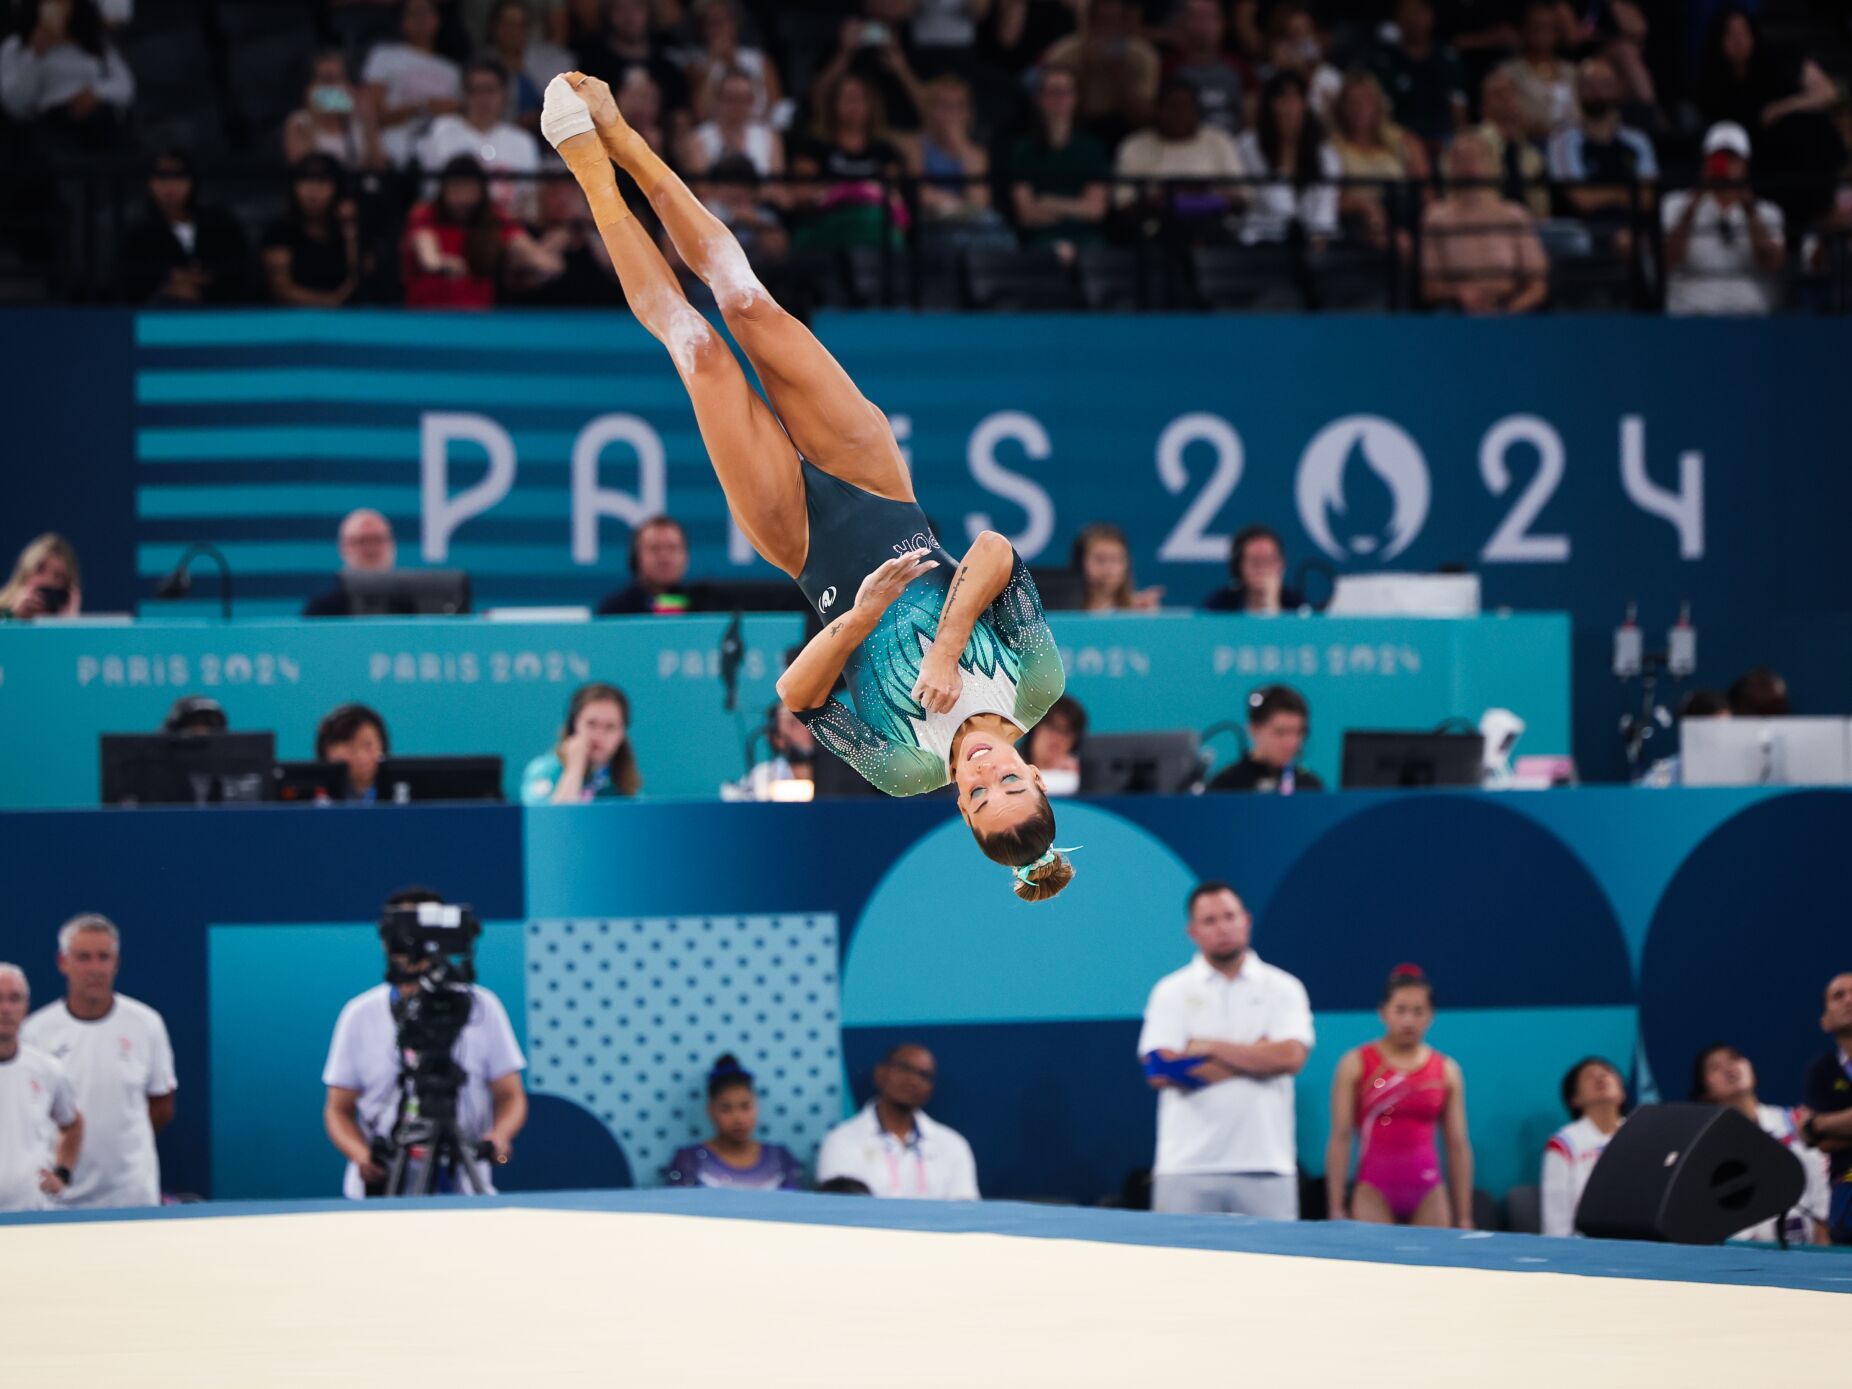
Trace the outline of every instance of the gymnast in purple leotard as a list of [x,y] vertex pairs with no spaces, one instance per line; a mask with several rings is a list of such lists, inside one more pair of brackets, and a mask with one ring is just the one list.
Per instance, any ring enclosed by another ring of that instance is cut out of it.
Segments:
[[[1417,966],[1401,964],[1391,974],[1378,1012],[1385,1026],[1385,1037],[1347,1052],[1339,1063],[1332,1086],[1332,1120],[1326,1165],[1329,1217],[1379,1223],[1471,1228],[1472,1157],[1465,1115],[1462,1077],[1458,1064],[1424,1042],[1434,1014],[1431,983]],[[1359,1138],[1360,1154],[1348,1206],[1342,1176],[1349,1171],[1353,1131]],[[1444,1131],[1447,1157],[1444,1183],[1436,1130]]]

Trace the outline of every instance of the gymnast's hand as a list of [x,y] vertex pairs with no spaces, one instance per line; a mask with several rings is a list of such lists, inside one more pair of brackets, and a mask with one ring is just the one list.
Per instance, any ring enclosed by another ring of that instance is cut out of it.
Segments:
[[959,652],[949,645],[935,642],[923,658],[918,679],[912,691],[913,698],[928,712],[946,714],[952,711],[961,693],[962,683],[959,668]]
[[880,615],[894,602],[909,583],[938,565],[938,561],[925,558],[930,551],[918,548],[884,562],[864,579],[857,593],[854,606],[858,612],[871,619]]

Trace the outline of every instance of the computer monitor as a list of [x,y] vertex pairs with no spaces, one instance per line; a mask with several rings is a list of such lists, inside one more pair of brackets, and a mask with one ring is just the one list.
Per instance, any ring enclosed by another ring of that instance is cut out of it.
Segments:
[[261,802],[270,799],[274,791],[274,734],[270,732],[225,732],[196,734],[100,734],[101,798],[104,805],[176,805]]
[[807,612],[810,606],[802,590],[790,580],[701,580],[688,585],[686,591],[690,612],[704,613]]
[[398,569],[383,571],[342,571],[339,581],[353,616],[432,615],[457,615],[471,612],[470,579],[465,571],[445,569]]
[[1192,791],[1203,780],[1204,768],[1199,735],[1195,730],[1162,730],[1111,734],[1089,733],[1079,750],[1081,795],[1176,794]]
[[275,770],[274,799],[280,802],[298,804],[345,800],[350,792],[347,763],[328,761],[284,761],[278,763]]
[[1793,717],[1733,718],[1688,718],[1679,723],[1681,781],[1688,786],[1803,785],[1837,785],[1852,781],[1852,722],[1844,718]]
[[388,758],[381,762],[376,778],[377,800],[382,803],[437,801],[499,801],[503,799],[503,760],[498,756],[471,756],[467,757],[408,757]]
[[1343,734],[1341,784],[1344,789],[1442,787],[1478,787],[1483,780],[1484,737],[1478,733],[1440,733],[1416,731],[1347,731]]

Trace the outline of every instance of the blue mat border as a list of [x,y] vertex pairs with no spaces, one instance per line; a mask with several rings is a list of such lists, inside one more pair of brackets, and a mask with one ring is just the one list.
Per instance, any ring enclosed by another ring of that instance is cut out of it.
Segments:
[[[511,1194],[485,1198],[432,1197],[418,1203],[421,1208],[500,1208],[643,1214],[959,1234],[965,1233],[1422,1266],[1852,1293],[1852,1253],[1735,1246],[1704,1247],[1362,1225],[1349,1222],[1274,1222],[1235,1216],[1190,1216],[1005,1202],[951,1203],[787,1193],[651,1190]],[[402,1203],[336,1200],[212,1202],[156,1208],[0,1215],[0,1226],[405,1210]]]

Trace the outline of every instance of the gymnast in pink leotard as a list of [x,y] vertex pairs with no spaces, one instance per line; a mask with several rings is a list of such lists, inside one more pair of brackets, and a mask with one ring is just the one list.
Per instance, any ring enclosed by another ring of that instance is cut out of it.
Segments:
[[[1456,1062],[1426,1044],[1425,1036],[1434,1016],[1431,984],[1417,966],[1401,964],[1391,974],[1378,1012],[1385,1026],[1385,1037],[1347,1052],[1339,1063],[1332,1087],[1332,1122],[1326,1164],[1329,1216],[1368,1222],[1471,1228],[1472,1157],[1465,1116],[1462,1075]],[[1360,1155],[1347,1208],[1342,1174],[1349,1172],[1353,1131],[1359,1138]],[[1436,1139],[1438,1130],[1444,1131],[1447,1154],[1445,1183]]]

